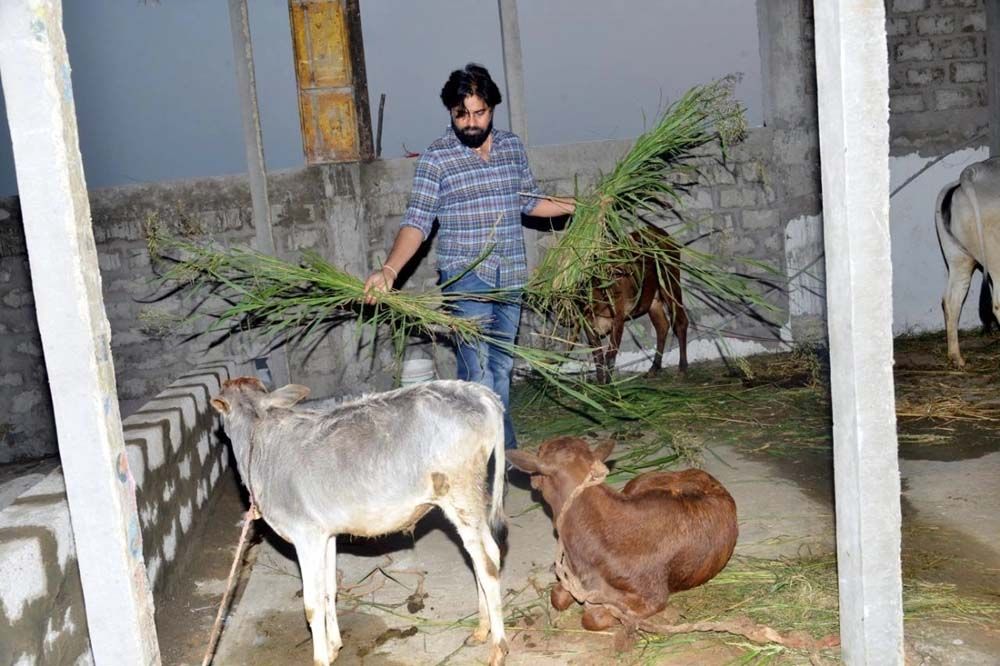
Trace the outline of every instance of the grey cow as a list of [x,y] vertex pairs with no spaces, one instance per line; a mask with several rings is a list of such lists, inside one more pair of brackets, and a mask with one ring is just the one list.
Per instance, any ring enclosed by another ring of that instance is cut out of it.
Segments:
[[[507,651],[499,580],[500,552],[495,537],[505,525],[503,510],[505,459],[503,440],[502,406],[491,390],[471,382],[435,381],[373,395],[325,411],[291,408],[310,392],[305,386],[288,385],[269,394],[257,378],[242,377],[227,381],[211,403],[222,416],[242,478],[264,519],[281,537],[294,544],[301,569],[305,612],[312,633],[314,663],[327,665],[335,659],[342,645],[336,614],[336,535],[377,536],[410,528],[435,505],[455,526],[472,561],[477,583],[480,621],[471,637],[481,643],[492,633],[491,665],[503,664]],[[485,488],[489,456],[495,455],[491,500]]]
[[[949,359],[957,367],[965,366],[960,352],[958,337],[958,323],[963,303],[967,294],[972,274],[977,265],[983,268],[984,274],[993,275],[1000,271],[1000,158],[992,158],[966,166],[961,173],[959,180],[944,187],[938,196],[935,213],[937,231],[948,272],[948,283],[942,302],[944,314]],[[1000,318],[1000,290],[993,290],[992,312]]]

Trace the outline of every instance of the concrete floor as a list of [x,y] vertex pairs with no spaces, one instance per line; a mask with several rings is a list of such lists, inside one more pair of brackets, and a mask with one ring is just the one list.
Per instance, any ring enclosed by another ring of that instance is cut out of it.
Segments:
[[[485,664],[487,647],[464,645],[477,611],[474,577],[451,528],[434,512],[420,522],[415,534],[370,541],[340,537],[338,563],[343,579],[337,610],[345,643],[337,664]],[[900,445],[904,563],[916,553],[933,559],[932,582],[952,585],[998,604],[1000,595],[1000,442],[991,423],[901,421],[900,436],[918,437],[927,431],[948,439],[944,445]],[[506,502],[511,525],[502,581],[509,621],[510,664],[730,664],[746,657],[745,642],[694,637],[679,650],[646,655],[638,648],[624,654],[614,651],[612,634],[584,632],[579,626],[579,611],[553,612],[547,601],[555,543],[550,516],[536,504],[524,478],[515,476]],[[782,448],[779,456],[765,452],[773,432],[768,430],[750,446],[736,445],[712,434],[712,424],[705,426],[703,466],[728,487],[738,505],[740,532],[736,555],[773,559],[830,553],[835,549],[831,455],[823,446]],[[293,550],[265,529],[251,551],[214,663],[224,665],[311,664],[311,639],[303,612],[300,577]],[[239,530],[243,501],[234,481],[216,507],[185,588],[157,608],[164,665],[200,664]],[[972,624],[922,620],[906,622],[907,664],[922,665],[1000,664],[1000,620]],[[947,372],[935,350],[933,358],[921,351],[907,357],[897,351],[897,391],[908,371],[928,384],[932,403],[946,381],[992,396],[993,375]],[[783,653],[768,664],[837,663],[837,651],[821,654]],[[991,341],[980,348],[985,367],[995,367]],[[772,419],[781,424],[794,417],[779,410]]]
[[[450,528],[439,516],[431,516],[412,538],[399,537],[377,542],[354,542],[342,538],[338,562],[346,586],[360,598],[338,604],[345,645],[337,664],[480,664],[488,660],[488,647],[464,645],[471,628],[451,626],[461,620],[475,621],[477,606],[474,577]],[[279,663],[310,663],[311,645],[303,617],[300,580],[294,554],[276,540],[267,539],[259,545],[254,570],[218,650],[216,663],[259,665]],[[717,463],[708,468],[729,486],[739,506],[759,506],[740,521],[747,554],[794,553],[802,547],[831,549],[832,516],[791,484],[776,484],[766,477],[767,466],[736,459],[740,464],[732,466]],[[507,553],[502,576],[506,607],[533,602],[554,579],[551,569],[555,544],[550,516],[537,506],[522,477],[514,479],[517,484],[510,487],[506,506],[511,519]],[[601,664],[617,659],[610,633],[590,636],[581,630],[581,637],[540,647],[546,628],[510,630],[511,649],[508,664]],[[412,624],[406,605],[422,577],[425,596],[420,603],[421,631],[406,635]],[[797,506],[802,510],[781,523],[781,539],[774,540],[774,517],[786,506]],[[375,610],[369,603],[395,608],[388,612]],[[725,446],[719,458],[735,461]],[[772,486],[768,493],[759,492],[764,485]],[[739,469],[738,480],[728,481]]]
[[[341,539],[338,563],[345,584],[337,606],[345,645],[338,664],[485,664],[487,648],[463,644],[476,614],[475,580],[449,527],[432,514],[419,526],[413,538],[399,536],[376,541]],[[705,467],[729,488],[739,507],[741,533],[736,553],[767,558],[829,552],[835,548],[829,484],[802,484],[811,474],[787,463],[778,464],[745,455],[731,446],[716,446],[705,458]],[[1000,451],[977,458],[952,462],[901,460],[905,486],[904,511],[907,521],[919,521],[923,532],[958,536],[945,538],[966,560],[975,559],[995,594],[1000,595],[1000,513],[994,510],[1000,503]],[[306,664],[311,660],[311,638],[304,618],[298,569],[292,549],[271,534],[253,547],[251,571],[227,622],[214,663],[222,665]],[[511,520],[509,549],[502,576],[508,610],[520,604],[531,614],[542,590],[554,580],[551,567],[555,543],[548,514],[536,507],[529,491],[515,485],[510,488],[507,505]],[[554,638],[541,621],[536,629],[522,622],[508,632],[511,640],[510,664],[573,664],[648,663],[613,651],[611,634],[562,631]],[[1000,664],[1000,628],[930,626],[907,627],[907,639],[913,664]],[[658,657],[654,663],[728,663],[741,652],[696,642],[684,654]],[[187,648],[165,652],[164,664],[198,664],[210,619],[202,606],[199,630]],[[193,581],[205,601],[218,598],[227,569],[218,562],[207,578]],[[237,535],[238,502],[222,501],[219,510],[228,512],[229,549],[220,544],[220,554],[230,552]],[[577,628],[575,615],[555,619],[564,630]]]

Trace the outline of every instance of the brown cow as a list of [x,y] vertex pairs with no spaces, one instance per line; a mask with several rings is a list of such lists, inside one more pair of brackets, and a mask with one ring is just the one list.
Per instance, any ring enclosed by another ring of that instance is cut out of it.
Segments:
[[[680,280],[680,249],[666,232],[649,225],[644,231],[633,232],[632,237],[640,245],[652,238],[664,249],[669,260],[658,264],[655,257],[643,254],[634,264],[617,267],[613,273],[613,280],[609,286],[597,286],[593,288],[591,302],[586,313],[590,324],[585,328],[588,340],[594,351],[597,380],[601,384],[609,381],[621,343],[626,321],[648,314],[656,332],[656,353],[646,376],[654,376],[660,371],[666,338],[672,322],[679,348],[679,371],[683,373],[687,367],[687,342],[688,318],[683,302]],[[610,333],[610,339],[606,348],[600,341]]]
[[628,628],[665,609],[670,593],[690,589],[711,579],[727,564],[733,552],[738,532],[735,501],[722,485],[708,473],[694,468],[676,472],[649,472],[636,477],[620,492],[600,482],[608,472],[603,462],[612,451],[613,442],[602,443],[593,450],[580,438],[563,436],[542,443],[537,455],[522,451],[507,451],[508,460],[516,467],[531,474],[531,486],[540,491],[555,518],[561,554],[556,563],[558,581],[550,596],[555,609],[564,610],[575,600],[585,603],[582,626],[589,630],[602,630],[621,622]]

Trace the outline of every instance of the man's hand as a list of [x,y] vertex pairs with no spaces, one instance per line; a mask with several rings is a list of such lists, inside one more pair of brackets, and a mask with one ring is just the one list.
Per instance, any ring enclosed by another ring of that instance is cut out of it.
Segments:
[[574,214],[576,206],[576,200],[571,197],[546,197],[540,199],[530,213],[531,216],[542,217],[556,217]]
[[364,286],[365,298],[365,303],[370,305],[375,303],[378,298],[378,294],[387,292],[391,289],[397,275],[390,265],[385,265],[383,268],[372,273],[367,279]]

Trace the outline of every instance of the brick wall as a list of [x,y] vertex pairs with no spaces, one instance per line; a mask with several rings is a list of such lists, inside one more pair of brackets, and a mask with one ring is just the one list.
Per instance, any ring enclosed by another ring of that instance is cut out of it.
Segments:
[[[229,468],[228,440],[223,437],[209,398],[218,392],[224,380],[247,371],[237,364],[223,363],[198,369],[180,378],[123,422],[128,468],[135,482],[137,507],[148,583],[156,601],[170,592],[196,543],[219,481]],[[75,664],[92,663],[81,582],[62,469],[55,469],[0,512],[0,664]]]
[[[90,193],[94,237],[97,244],[105,308],[112,330],[111,342],[122,415],[127,415],[193,366],[223,358],[248,359],[265,352],[262,342],[243,334],[218,345],[222,333],[191,336],[206,329],[211,319],[189,317],[197,306],[202,314],[220,310],[222,303],[200,303],[207,295],[186,291],[159,300],[156,279],[162,268],[151,261],[147,246],[147,224],[158,223],[173,234],[230,245],[251,246],[254,238],[249,190],[244,178],[219,178],[98,190]],[[53,455],[57,452],[47,377],[35,316],[28,259],[17,198],[0,199],[0,398],[7,407],[0,419],[0,463]],[[276,248],[281,257],[295,259],[306,248],[328,257],[335,253],[338,235],[328,222],[328,209],[344,198],[355,200],[358,194],[332,174],[338,167],[272,175],[269,181]],[[332,369],[329,362],[344,351],[327,340],[314,349],[294,351],[289,361],[301,370],[296,379],[313,387],[317,395],[326,395],[343,380],[344,362]]]
[[886,24],[890,62],[890,110],[891,148],[894,155],[910,153],[937,154],[986,142],[987,114],[986,18],[984,0],[886,0]]

